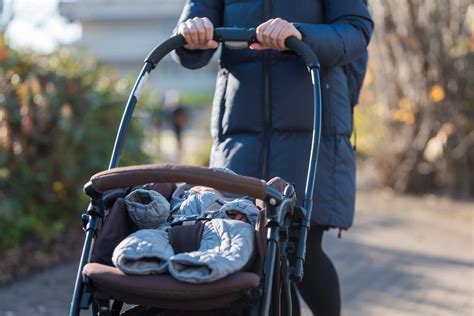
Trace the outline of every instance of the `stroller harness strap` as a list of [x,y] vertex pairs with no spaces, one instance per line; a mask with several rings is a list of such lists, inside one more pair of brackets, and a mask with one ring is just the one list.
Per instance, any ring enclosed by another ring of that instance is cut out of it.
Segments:
[[214,188],[222,191],[240,194],[263,200],[266,200],[268,196],[274,196],[273,190],[262,180],[250,177],[227,173],[213,168],[167,164],[150,164],[148,165],[141,165],[115,168],[100,172],[91,177],[92,188],[98,192],[103,192],[108,190],[147,183],[158,182],[183,182],[194,185],[200,185]]
[[202,222],[198,222],[193,225],[175,226],[171,228],[168,232],[169,241],[175,253],[176,254],[195,251],[199,248],[202,236],[204,226]]

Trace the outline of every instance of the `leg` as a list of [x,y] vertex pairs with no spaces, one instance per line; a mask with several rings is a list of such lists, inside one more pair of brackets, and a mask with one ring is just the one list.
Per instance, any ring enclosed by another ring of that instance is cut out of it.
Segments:
[[322,238],[324,230],[320,227],[315,226],[311,228],[308,236],[307,245],[307,251],[304,269],[304,277],[302,283],[298,286],[303,297],[313,312],[315,316],[340,316],[340,299],[339,282],[337,273],[330,259],[324,252],[322,248]]

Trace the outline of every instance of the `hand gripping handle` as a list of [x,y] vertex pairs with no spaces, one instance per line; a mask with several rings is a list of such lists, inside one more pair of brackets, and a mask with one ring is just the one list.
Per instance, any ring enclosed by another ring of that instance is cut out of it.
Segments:
[[[214,31],[214,39],[218,42],[246,42],[249,44],[256,42],[256,30],[253,28],[248,29],[242,28],[216,28]],[[186,40],[182,35],[178,34],[170,38],[155,48],[148,56],[145,60],[145,62],[152,64],[153,68],[160,62],[162,58],[172,51],[185,45],[186,45]],[[288,37],[285,41],[286,47],[298,54],[310,69],[319,68],[319,62],[315,54],[307,44],[295,37]]]

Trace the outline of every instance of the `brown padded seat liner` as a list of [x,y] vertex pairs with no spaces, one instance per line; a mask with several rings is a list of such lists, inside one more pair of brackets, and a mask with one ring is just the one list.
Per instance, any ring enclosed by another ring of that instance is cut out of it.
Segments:
[[104,223],[99,231],[91,257],[91,262],[95,262],[113,266],[112,259],[112,255],[115,248],[124,238],[137,230],[137,228],[133,222],[129,218],[125,203],[123,198],[118,198],[110,210],[105,218]]
[[230,275],[223,279],[211,283],[197,284],[192,284],[178,281],[169,275],[126,275],[117,268],[95,263],[89,263],[84,267],[83,274],[91,279],[99,293],[106,293],[113,298],[118,299],[130,304],[138,304],[152,307],[173,308],[199,308],[202,304],[202,308],[215,308],[224,306],[240,298],[244,289],[255,288],[259,286],[260,280],[259,276],[253,273],[245,272],[240,272]]
[[[147,275],[143,276],[131,275],[126,275],[117,268],[98,263],[88,263],[83,270],[83,274],[91,279],[96,289],[95,296],[106,298],[112,297],[130,304],[135,304],[152,307],[189,310],[205,310],[225,307],[241,298],[244,289],[257,288],[260,283],[260,278],[263,274],[263,263],[266,245],[266,234],[264,210],[263,209],[256,228],[257,245],[259,254],[255,269],[256,273],[244,272],[235,273],[225,278],[212,283],[202,284],[191,284],[178,281],[168,275]],[[287,182],[279,178],[274,178],[268,182],[268,185],[282,192]],[[122,203],[118,202],[116,214],[119,208],[123,213],[127,213]],[[179,246],[178,252],[191,250],[186,248],[192,245],[186,245],[186,247]],[[263,201],[257,201],[257,205],[262,208],[264,207]],[[182,240],[173,240],[178,244],[182,244]],[[193,227],[194,230],[201,230],[203,227]],[[186,227],[178,227],[183,230]],[[190,248],[196,248],[195,244]]]
[[94,189],[102,193],[107,190],[154,182],[185,182],[189,184],[207,186],[220,190],[245,195],[264,200],[267,192],[267,184],[262,180],[230,173],[223,171],[210,168],[192,166],[165,164],[150,164],[115,168],[97,173],[91,178],[91,182]]

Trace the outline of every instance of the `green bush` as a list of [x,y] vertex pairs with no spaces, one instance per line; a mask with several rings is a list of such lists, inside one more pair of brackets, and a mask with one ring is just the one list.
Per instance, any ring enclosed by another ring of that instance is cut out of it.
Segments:
[[[62,49],[51,55],[40,55],[30,52],[14,52],[0,38],[0,253],[8,249],[17,248],[26,240],[48,241],[64,231],[72,220],[76,219],[86,205],[87,199],[81,189],[92,174],[107,167],[114,141],[115,135],[130,88],[128,81],[116,79],[93,58],[69,49]],[[132,120],[133,124],[129,129],[121,164],[143,163],[148,161],[141,149],[143,132],[138,120]]]

